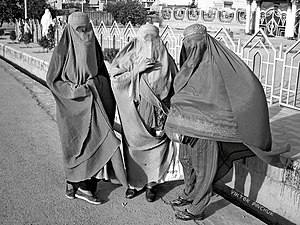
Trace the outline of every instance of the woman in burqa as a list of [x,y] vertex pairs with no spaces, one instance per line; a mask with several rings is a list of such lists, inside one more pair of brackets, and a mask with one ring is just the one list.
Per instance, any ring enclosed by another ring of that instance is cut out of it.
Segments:
[[169,147],[170,142],[164,133],[164,124],[168,110],[170,97],[172,94],[172,84],[174,76],[177,70],[174,60],[169,54],[165,46],[160,37],[158,28],[151,24],[147,24],[140,27],[136,35],[117,55],[111,65],[110,72],[112,87],[116,100],[120,121],[122,129],[125,165],[130,187],[125,191],[126,198],[132,198],[136,195],[138,191],[146,187],[146,200],[150,202],[155,200],[157,188],[157,184],[166,180],[164,179],[174,155],[174,149]]
[[280,154],[289,150],[290,146],[288,145],[281,149],[275,150],[271,148],[272,143],[270,130],[268,108],[265,94],[260,82],[255,75],[241,59],[230,50],[221,44],[206,32],[206,27],[200,24],[194,24],[185,28],[183,43],[180,55],[180,69],[174,81],[174,95],[171,99],[171,108],[165,125],[166,133],[172,140],[180,142],[179,159],[183,167],[185,184],[183,192],[178,199],[171,201],[172,206],[191,205],[184,211],[178,211],[175,215],[178,219],[187,220],[204,219],[204,210],[210,199],[213,183],[223,177],[230,169],[234,160],[255,155],[268,164],[279,167],[283,167],[280,158]]
[[51,13],[49,9],[45,9],[45,11],[41,19],[42,31],[42,36],[47,36],[49,28],[50,25],[54,25],[54,22],[53,22]]
[[65,28],[61,38],[53,53],[46,78],[47,83],[56,101],[56,116],[63,154],[63,163],[67,184],[66,194],[68,198],[79,198],[94,204],[100,204],[102,201],[95,196],[98,179],[104,179],[116,178],[127,188],[127,184],[123,161],[119,147],[120,141],[116,136],[113,130],[112,126],[115,114],[115,101],[111,90],[109,76],[104,61],[102,51],[86,14],[79,12],[73,12],[69,18],[69,23]]

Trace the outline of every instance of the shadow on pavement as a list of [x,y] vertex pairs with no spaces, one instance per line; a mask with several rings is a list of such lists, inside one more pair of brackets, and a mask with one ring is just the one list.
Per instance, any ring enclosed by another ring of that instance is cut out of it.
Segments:
[[[115,184],[108,181],[104,181],[102,180],[98,182],[97,186],[97,190],[95,194],[98,197],[105,203],[109,201],[109,195],[116,189],[123,186],[120,184]],[[124,199],[125,197],[125,192],[124,194]]]
[[[183,180],[179,180],[175,181],[171,181],[160,184],[158,186],[157,199],[162,198],[168,193],[172,190],[178,186],[182,185],[184,184]],[[180,194],[179,192],[178,195]]]
[[210,203],[205,210],[206,217],[208,217],[212,215],[218,211],[219,210],[226,207],[226,206],[230,204],[231,203],[226,200],[222,198],[223,199],[216,200],[218,201],[212,202]]

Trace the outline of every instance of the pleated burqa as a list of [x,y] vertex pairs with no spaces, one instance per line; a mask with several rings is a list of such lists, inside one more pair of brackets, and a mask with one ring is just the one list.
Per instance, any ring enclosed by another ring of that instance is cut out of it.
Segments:
[[[68,181],[77,182],[85,180],[94,176],[108,163],[110,159],[115,161],[114,165],[120,165],[112,169],[116,176],[123,185],[127,186],[124,166],[119,147],[121,141],[116,137],[112,127],[115,114],[115,102],[110,85],[109,76],[103,58],[102,52],[88,19],[81,13],[73,13],[69,19],[69,23],[66,27],[58,44],[53,53],[47,75],[47,83],[55,98],[57,105],[56,117],[61,141],[63,156],[63,160],[66,177]],[[84,31],[80,32],[77,31],[83,27]]]
[[214,140],[220,142],[219,161],[219,167],[216,180],[223,176],[231,167],[233,161],[237,159],[256,155],[268,164],[279,167],[283,166],[280,160],[280,154],[288,150],[288,146],[277,150],[271,149],[272,143],[269,121],[268,107],[264,91],[260,82],[255,75],[243,61],[239,57],[205,32],[203,33],[190,35],[184,39],[180,57],[180,62],[181,68],[174,81],[174,86],[175,94],[171,100],[171,109],[166,124],[166,133],[172,138],[176,134],[180,134],[196,138]]
[[[164,135],[158,133],[163,132],[163,128],[168,110],[170,98],[172,91],[172,82],[177,69],[173,59],[169,54],[158,34],[158,29],[152,25],[143,25],[140,29],[137,36],[130,41],[118,54],[112,63],[110,71],[112,87],[117,103],[118,110],[122,127],[124,152],[125,163],[128,177],[128,183],[135,188],[141,188],[150,182],[159,182],[169,167],[170,163],[174,156],[174,148],[169,148],[170,140]],[[146,58],[152,58],[156,60],[154,67],[140,74],[138,64]]]

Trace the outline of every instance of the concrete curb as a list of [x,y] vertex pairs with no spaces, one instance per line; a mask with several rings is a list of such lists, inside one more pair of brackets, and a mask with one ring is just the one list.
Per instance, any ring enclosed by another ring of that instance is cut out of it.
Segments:
[[48,62],[41,59],[36,58],[26,53],[23,53],[13,48],[0,43],[0,56],[17,66],[22,68],[22,69],[27,71],[31,74],[35,76],[37,78],[44,81],[46,80],[46,75],[48,68],[49,64]]

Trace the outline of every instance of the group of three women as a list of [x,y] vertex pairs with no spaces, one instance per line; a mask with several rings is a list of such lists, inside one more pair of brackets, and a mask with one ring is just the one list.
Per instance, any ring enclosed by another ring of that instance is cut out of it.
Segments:
[[[99,180],[117,180],[126,187],[126,198],[133,198],[139,190],[146,189],[146,199],[150,202],[155,200],[157,184],[169,180],[168,171],[178,151],[172,143],[179,142],[179,158],[182,165],[185,184],[183,192],[178,199],[169,203],[175,206],[191,205],[187,210],[177,212],[176,217],[183,220],[204,219],[204,210],[210,199],[213,183],[227,173],[235,159],[257,155],[267,163],[277,166],[282,166],[279,155],[287,149],[274,153],[271,149],[271,137],[266,99],[259,81],[246,65],[233,53],[210,36],[202,24],[193,24],[185,29],[182,49],[180,55],[180,71],[159,36],[159,29],[151,24],[142,25],[135,36],[117,55],[110,66],[109,73],[106,67],[101,49],[87,15],[80,12],[70,14],[68,23],[58,44],[53,53],[46,79],[49,87],[57,103],[57,110],[56,114],[63,155],[63,162],[66,179],[66,194],[68,198],[79,198],[94,204],[101,204],[101,200],[94,194]],[[115,115],[118,115],[122,138],[118,138],[114,130]]]

